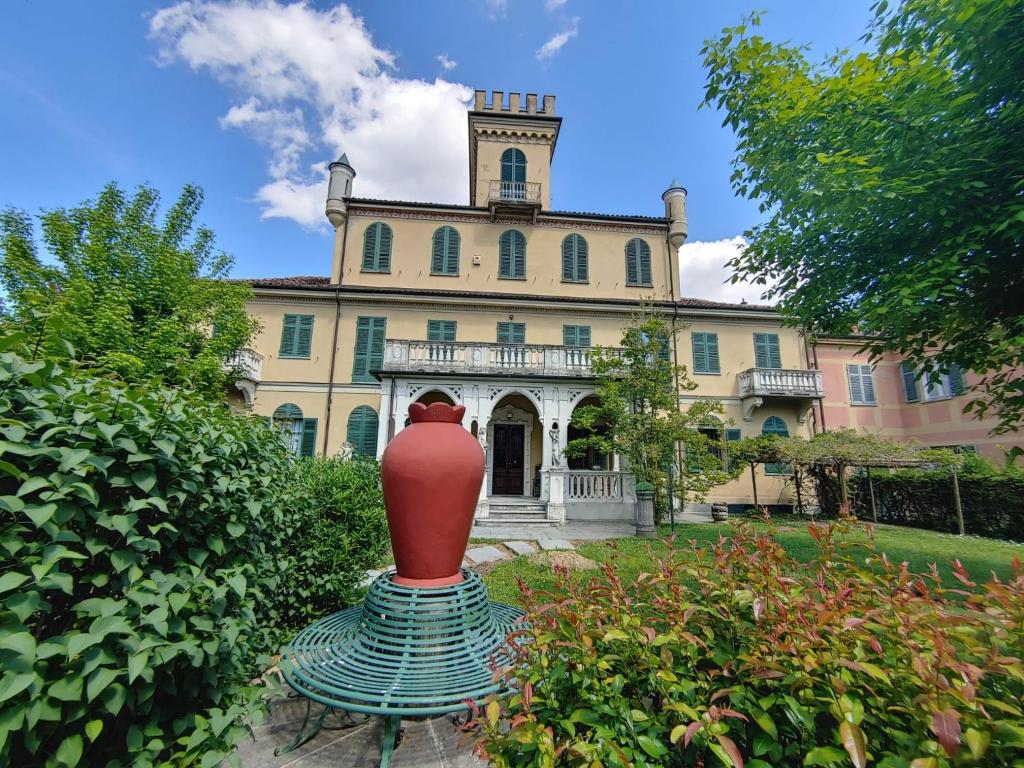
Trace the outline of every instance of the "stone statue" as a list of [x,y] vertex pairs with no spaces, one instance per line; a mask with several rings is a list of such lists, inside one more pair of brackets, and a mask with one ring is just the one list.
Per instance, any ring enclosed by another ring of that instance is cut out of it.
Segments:
[[548,432],[551,442],[551,456],[552,466],[557,467],[561,467],[563,463],[563,458],[560,443],[560,431],[556,423]]

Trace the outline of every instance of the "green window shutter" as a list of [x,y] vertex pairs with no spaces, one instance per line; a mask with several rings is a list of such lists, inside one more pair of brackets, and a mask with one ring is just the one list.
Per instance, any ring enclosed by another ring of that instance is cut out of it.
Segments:
[[428,320],[428,326],[427,331],[428,341],[437,342],[454,342],[456,339],[456,332],[457,322],[449,320]]
[[754,333],[755,359],[755,367],[764,368],[782,368],[779,344],[779,339],[778,334]]
[[564,239],[562,245],[562,280],[569,282],[588,282],[588,246],[585,239],[577,234],[571,234]]
[[626,280],[628,286],[648,286],[652,285],[650,249],[646,241],[639,238],[633,238],[626,245]]
[[694,372],[699,373],[706,373],[710,372],[707,354],[707,334],[700,332],[691,332],[691,338],[693,353],[693,358]]
[[957,364],[951,364],[949,368],[948,376],[950,387],[950,396],[956,396],[962,394],[965,388],[962,370]]
[[[766,419],[762,427],[762,435],[776,435],[780,437],[789,437],[788,428],[784,420],[776,416],[772,416]],[[792,468],[789,464],[779,463],[765,463],[765,473],[769,475],[784,475],[792,473]]]
[[501,235],[499,242],[499,277],[507,279],[520,279],[525,278],[525,270],[526,244],[524,235],[516,230],[508,230]]
[[498,321],[497,326],[497,342],[503,344],[511,343],[511,323]]
[[513,240],[512,259],[512,277],[523,280],[526,276],[526,242],[525,237],[521,232],[513,231],[512,242]]
[[525,344],[525,323],[511,322],[497,322],[497,339],[498,343],[509,344]]
[[377,440],[379,421],[377,412],[369,406],[364,405],[355,407],[349,417],[346,434],[346,440],[352,447],[355,454],[372,458],[376,456]]
[[850,394],[850,400],[852,404],[864,404],[864,395],[861,377],[861,365],[847,365],[847,375]]
[[572,347],[577,346],[577,333],[578,327],[574,325],[563,325],[563,346]]
[[720,364],[717,333],[705,333],[707,355],[708,373],[720,373]]
[[279,350],[279,356],[283,357],[293,355],[296,344],[298,316],[286,314],[283,319],[282,333],[281,342]]
[[283,321],[282,336],[279,351],[279,357],[296,358],[309,358],[311,351],[311,343],[314,315],[305,315],[285,314]]
[[658,357],[660,360],[671,361],[671,352],[669,342],[669,337],[665,335],[660,335],[657,340],[659,345],[658,352]]
[[577,326],[578,346],[583,347],[591,347],[591,330],[590,326]]
[[384,342],[386,329],[386,318],[380,317],[358,317],[357,321],[352,378],[353,382],[375,382],[371,371],[380,369],[383,361]]
[[453,227],[443,226],[436,230],[433,237],[431,270],[432,274],[458,275],[459,267],[460,235]]
[[873,384],[873,375],[870,365],[860,365],[860,379],[863,395],[863,403],[872,405],[876,404],[875,390]]
[[513,322],[511,331],[512,343],[515,344],[525,344],[525,337],[526,327],[525,323]]
[[317,418],[307,418],[303,420],[300,453],[301,456],[314,456],[316,452]]
[[639,261],[638,244],[639,240],[634,238],[627,243],[626,248],[626,284],[632,286],[638,285],[639,281]]
[[511,230],[503,233],[499,239],[499,277],[504,278],[512,278],[512,234]]
[[501,158],[501,181],[506,182],[519,182],[521,183],[526,181],[526,161],[525,154],[519,149],[510,148],[503,152]]
[[913,367],[909,364],[905,362],[901,364],[901,372],[906,400],[909,404],[920,400],[920,394],[918,386],[916,373]]
[[364,236],[364,244],[362,266],[362,270],[367,271],[375,271],[377,267],[378,239],[379,231],[379,223],[372,223],[366,228]]

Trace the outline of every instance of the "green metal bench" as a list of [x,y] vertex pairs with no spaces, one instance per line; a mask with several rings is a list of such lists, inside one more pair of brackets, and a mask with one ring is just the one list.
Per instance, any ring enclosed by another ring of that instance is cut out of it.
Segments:
[[291,751],[315,736],[332,710],[386,718],[381,753],[380,768],[387,768],[399,736],[402,716],[428,716],[467,711],[469,700],[479,704],[490,695],[504,693],[502,682],[494,680],[494,668],[509,661],[504,639],[524,612],[489,600],[481,577],[463,568],[464,581],[456,585],[433,588],[415,588],[396,585],[391,579],[393,572],[382,574],[372,584],[363,604],[323,618],[300,632],[285,651],[282,667],[287,682],[299,694],[325,707],[315,724],[309,728],[309,708],[295,740],[280,752]]

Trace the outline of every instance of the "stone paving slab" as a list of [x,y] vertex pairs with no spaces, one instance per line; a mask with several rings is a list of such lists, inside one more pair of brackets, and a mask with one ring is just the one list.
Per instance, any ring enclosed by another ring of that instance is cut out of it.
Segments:
[[519,555],[529,555],[536,552],[536,548],[531,544],[525,541],[505,541],[502,545]]
[[587,521],[573,520],[562,526],[523,523],[514,526],[494,524],[488,524],[488,520],[480,520],[474,525],[471,535],[476,538],[484,538],[502,540],[515,536],[517,540],[533,541],[542,538],[550,538],[557,537],[568,540],[599,540],[629,537],[635,535],[635,527],[632,522],[616,521]]
[[494,546],[487,545],[473,548],[466,551],[466,556],[475,563],[479,564],[483,563],[494,562],[508,558],[506,553]]
[[[288,743],[299,728],[305,711],[305,700],[279,698],[272,706],[271,715],[266,724],[255,728],[255,740],[246,742],[238,751],[243,768],[377,768],[380,756],[380,740],[383,729],[383,719],[375,717],[358,726],[339,730],[323,730],[317,737],[293,752],[279,756],[274,755],[275,748]],[[486,768],[486,763],[472,755],[472,743],[448,717],[402,721],[403,732],[400,744],[393,754],[391,765],[395,768]],[[327,723],[342,722],[329,715]],[[314,704],[314,717],[319,714],[319,705]]]
[[542,550],[548,551],[557,550],[571,550],[575,549],[571,542],[564,539],[542,538],[537,541]]

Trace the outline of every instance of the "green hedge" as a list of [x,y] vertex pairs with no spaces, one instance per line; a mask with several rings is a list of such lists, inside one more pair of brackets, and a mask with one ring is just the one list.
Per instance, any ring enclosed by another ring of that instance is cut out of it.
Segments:
[[261,711],[261,691],[246,684],[260,669],[258,655],[269,646],[269,630],[261,616],[272,616],[286,544],[294,534],[292,463],[282,443],[259,420],[231,415],[226,409],[172,390],[130,387],[25,359],[20,334],[0,338],[0,637],[0,764],[16,766],[215,766],[248,731],[244,719]]
[[283,543],[282,558],[289,564],[286,575],[274,596],[273,613],[269,620],[283,632],[278,636],[282,642],[295,630],[329,613],[356,602],[361,596],[361,586],[366,570],[379,566],[390,545],[378,462],[367,459],[342,460],[318,457],[303,459],[295,463],[295,479],[302,502],[296,512],[292,535]]

